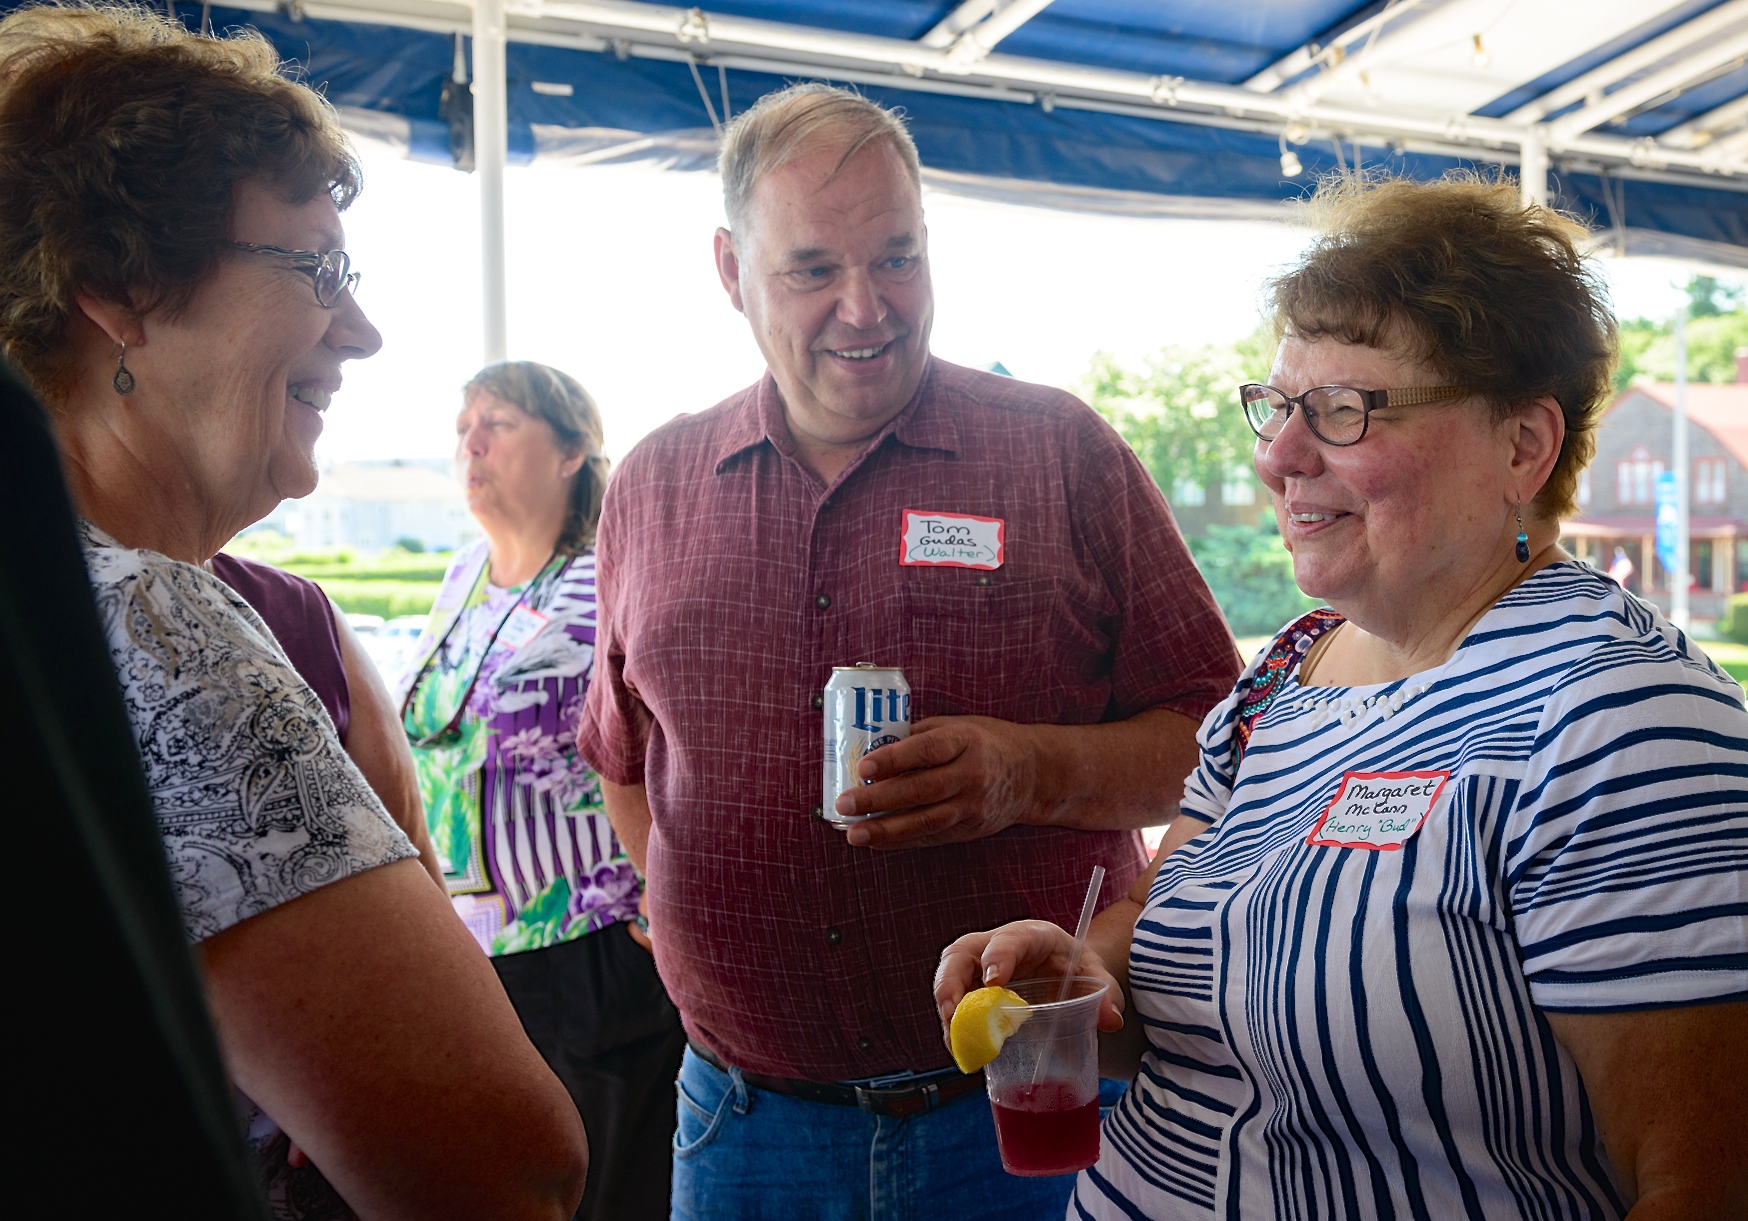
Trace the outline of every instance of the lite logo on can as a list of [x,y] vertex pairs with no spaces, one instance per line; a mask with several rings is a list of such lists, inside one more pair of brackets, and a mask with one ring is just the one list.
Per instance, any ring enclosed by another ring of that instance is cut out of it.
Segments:
[[823,799],[820,817],[841,830],[870,816],[842,817],[835,811],[837,796],[863,782],[856,769],[867,753],[910,736],[910,688],[901,670],[860,663],[854,666],[835,667],[824,693]]

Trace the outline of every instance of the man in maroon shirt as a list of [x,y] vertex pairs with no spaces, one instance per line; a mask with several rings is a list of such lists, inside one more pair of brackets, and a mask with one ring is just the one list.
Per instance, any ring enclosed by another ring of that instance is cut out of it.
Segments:
[[[1029,916],[1073,925],[1093,864],[1107,867],[1103,904],[1125,893],[1143,864],[1136,828],[1169,820],[1194,762],[1197,724],[1238,675],[1235,645],[1152,482],[1115,432],[1073,396],[931,359],[932,296],[914,145],[898,119],[855,95],[815,84],[768,96],[727,132],[721,164],[730,226],[716,235],[718,272],[768,360],[766,378],[713,408],[659,428],[626,458],[609,489],[598,538],[600,638],[578,746],[602,777],[607,809],[626,848],[647,874],[650,939],[693,1045],[682,1070],[674,1216],[883,1215],[1024,1216],[1063,1209],[1072,1181],[1002,1178],[980,1081],[952,1070],[929,992],[939,950],[963,932]],[[843,832],[821,820],[821,694],[833,666],[865,661],[903,668],[913,689],[913,736],[864,760],[868,785],[837,799],[839,813],[886,815]],[[915,543],[930,521],[984,543],[944,564]]]

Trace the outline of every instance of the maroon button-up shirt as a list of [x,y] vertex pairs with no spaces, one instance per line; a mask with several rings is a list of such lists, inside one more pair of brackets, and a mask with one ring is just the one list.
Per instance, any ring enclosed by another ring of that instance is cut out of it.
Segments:
[[[974,713],[1022,723],[1093,724],[1164,708],[1198,720],[1230,690],[1239,669],[1234,643],[1153,482],[1112,428],[1072,395],[934,361],[915,399],[828,488],[798,460],[773,379],[651,433],[621,464],[609,488],[597,540],[599,623],[594,676],[579,735],[580,752],[610,782],[646,785],[653,818],[647,860],[657,964],[691,1035],[746,1070],[817,1080],[847,1080],[947,1065],[930,988],[940,948],[961,934],[1025,917],[1073,926],[1093,864],[1106,866],[1104,904],[1125,893],[1144,863],[1136,834],[1019,827],[967,844],[903,851],[858,849],[813,813],[822,801],[822,714],[814,705],[834,666],[865,661],[902,668],[913,690],[913,718]],[[1005,560],[995,571],[899,565],[904,509],[1001,519]],[[1182,792],[1183,776],[1159,776],[1161,809]]]

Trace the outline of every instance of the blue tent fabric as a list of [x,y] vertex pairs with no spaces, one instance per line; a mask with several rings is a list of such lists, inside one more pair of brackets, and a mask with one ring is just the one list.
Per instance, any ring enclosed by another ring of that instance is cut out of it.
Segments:
[[[1306,171],[1293,180],[1282,177],[1276,138],[1247,132],[1060,108],[1046,114],[1038,107],[898,89],[862,87],[867,97],[905,110],[925,165],[954,172],[1176,195],[1272,200],[1295,197],[1317,174],[1338,169],[1337,153],[1329,142],[1298,149]],[[214,7],[210,17],[215,29],[253,25],[337,105],[399,114],[413,122],[414,154],[434,160],[448,160],[448,135],[437,108],[443,81],[452,71],[454,47],[450,36],[394,27],[368,26]],[[712,120],[688,65],[513,42],[507,52],[511,160],[527,160],[533,149],[532,125],[656,132],[709,128]],[[728,74],[730,108],[736,113],[796,78],[731,70]],[[1390,168],[1419,176],[1434,176],[1459,162],[1446,157],[1389,157]],[[888,7],[915,11],[901,29],[928,28],[952,6],[900,3]],[[535,81],[572,85],[569,98],[534,92]],[[781,4],[721,6],[751,16],[767,16]],[[717,73],[702,73],[713,107],[720,109]],[[1237,72],[1245,75],[1264,52],[1258,50]],[[183,9],[184,18],[198,23],[200,11]]]
[[[1748,194],[1690,188],[1672,184],[1590,174],[1555,174],[1553,204],[1585,220],[1594,229],[1630,228],[1695,238],[1748,249]],[[1615,196],[1615,210],[1609,208],[1609,192]]]
[[[1308,40],[1325,36],[1384,6],[1379,0],[1359,3],[1350,0],[1176,0],[1056,0],[1003,41],[1002,53],[1159,75],[1184,75],[1203,80],[1237,84]],[[723,14],[908,40],[920,38],[957,8],[957,0],[713,0],[706,8]]]
[[1633,116],[1617,126],[1607,129],[1612,134],[1634,137],[1657,135],[1726,103],[1748,92],[1748,67],[1740,67],[1682,91],[1678,96],[1663,103],[1649,112]]
[[[1686,0],[1653,20],[1628,33],[1608,41],[1551,71],[1506,93],[1475,111],[1478,116],[1495,118],[1505,116],[1519,107],[1588,72],[1639,44],[1662,34],[1716,6],[1721,0]],[[1554,114],[1559,114],[1580,106],[1580,101]]]
[[[1352,166],[1353,148],[1318,140],[1295,149],[1304,172],[1283,176],[1277,137],[1244,130],[910,90],[895,86],[861,86],[870,98],[905,110],[925,166],[956,173],[1175,196],[1271,201],[1299,198],[1321,174]],[[1229,82],[1241,81],[1309,38],[1322,38],[1381,7],[1344,0],[1175,0],[1058,0],[1004,41],[1003,52]],[[688,64],[513,42],[507,52],[511,160],[526,161],[534,154],[534,125],[659,133],[706,129],[722,116],[718,73],[707,65],[696,79]],[[212,6],[212,28],[254,26],[337,105],[403,116],[409,122],[414,156],[449,161],[449,132],[438,105],[455,60],[454,36],[386,25],[347,23]],[[1748,249],[1748,191],[1570,173],[1555,164],[1559,200],[1601,229],[1644,229]],[[711,9],[732,14],[915,39],[953,10],[949,0],[715,0]],[[1664,106],[1634,121],[1667,125],[1748,87],[1748,69],[1740,69],[1690,91],[1688,104],[1666,115]],[[1466,163],[1450,157],[1391,154],[1369,146],[1365,163],[1415,177],[1433,177]],[[738,114],[764,94],[797,78],[733,70],[727,73],[728,108]],[[570,97],[534,92],[534,82],[570,85]],[[1717,0],[1691,0],[1672,19],[1688,18]],[[192,27],[200,24],[202,9],[185,3],[178,12]],[[1514,93],[1486,108],[1501,114],[1521,102]],[[1659,33],[1668,19],[1635,32],[1640,41]],[[1534,84],[1539,93],[1561,82],[1547,78]]]

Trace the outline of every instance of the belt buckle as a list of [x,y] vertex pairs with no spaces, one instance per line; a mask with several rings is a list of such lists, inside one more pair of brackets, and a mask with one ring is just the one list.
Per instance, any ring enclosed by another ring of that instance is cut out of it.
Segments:
[[874,1115],[887,1115],[905,1118],[935,1109],[941,1104],[938,1084],[931,1083],[920,1087],[878,1089],[862,1086],[854,1087],[858,1109]]

